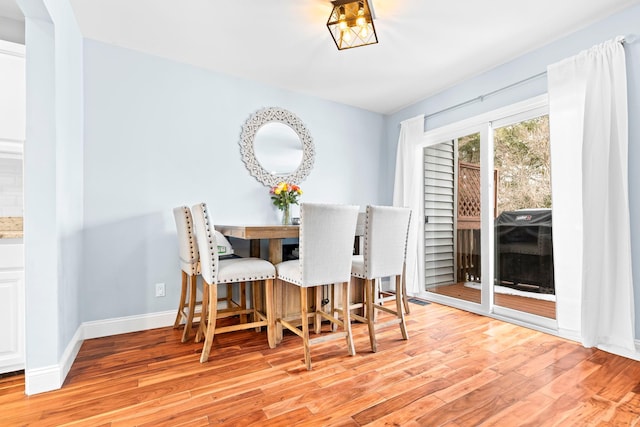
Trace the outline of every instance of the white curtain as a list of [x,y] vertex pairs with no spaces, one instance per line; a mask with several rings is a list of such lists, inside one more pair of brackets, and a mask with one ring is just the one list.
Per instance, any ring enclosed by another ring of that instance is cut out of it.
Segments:
[[560,330],[577,336],[587,348],[595,346],[620,354],[635,352],[634,337],[634,316],[628,196],[628,129],[626,71],[624,48],[621,37],[596,46],[548,67],[551,151],[555,282],[557,297],[557,319]]
[[424,193],[421,190],[421,159],[419,144],[424,134],[424,115],[420,115],[402,122],[397,150],[393,202],[393,206],[402,206],[411,208],[412,214],[407,245],[406,268],[406,284],[408,294],[417,295],[424,286],[424,270],[418,266],[423,257],[423,239],[420,239],[420,231],[423,226],[420,195]]

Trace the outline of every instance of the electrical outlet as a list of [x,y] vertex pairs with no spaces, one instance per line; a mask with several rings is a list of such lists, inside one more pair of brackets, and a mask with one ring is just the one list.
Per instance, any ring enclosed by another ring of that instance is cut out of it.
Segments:
[[165,295],[165,284],[163,283],[156,283],[155,286],[155,296],[158,297],[164,297]]

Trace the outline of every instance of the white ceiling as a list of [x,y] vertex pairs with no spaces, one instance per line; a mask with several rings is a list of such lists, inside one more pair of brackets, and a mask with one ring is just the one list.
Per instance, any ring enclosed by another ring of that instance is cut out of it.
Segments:
[[[450,0],[446,1],[406,0],[373,0],[379,44],[338,52],[325,25],[332,7],[328,0],[70,0],[82,33],[85,37],[299,92],[385,114],[391,113],[563,36],[630,5],[640,3],[640,0],[547,0],[525,1],[503,0]],[[15,13],[15,0],[0,0],[0,13]]]

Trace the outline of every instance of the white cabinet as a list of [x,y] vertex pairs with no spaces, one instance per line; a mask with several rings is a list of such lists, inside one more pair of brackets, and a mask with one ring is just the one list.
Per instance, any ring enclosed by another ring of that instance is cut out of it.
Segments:
[[[23,170],[21,165],[25,131],[25,73],[24,46],[0,40],[0,161],[0,196],[0,216],[22,216],[22,176],[14,177]],[[23,244],[17,239],[0,239],[0,374],[25,369],[24,328],[25,322],[24,257]],[[20,169],[14,169],[17,161]]]
[[22,143],[25,138],[26,122],[25,124],[26,112],[26,95],[24,46],[0,40],[0,95],[0,138],[0,142],[7,143]]
[[0,325],[3,325],[0,329],[0,373],[15,371],[24,369],[25,364],[24,341],[24,330],[25,318],[24,309],[25,305],[24,298],[24,264],[23,245],[0,243]]

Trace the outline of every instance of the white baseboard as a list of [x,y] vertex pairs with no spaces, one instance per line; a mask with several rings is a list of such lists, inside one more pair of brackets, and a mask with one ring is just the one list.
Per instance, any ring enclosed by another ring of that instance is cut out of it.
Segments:
[[173,310],[163,312],[86,322],[81,324],[67,346],[58,364],[45,367],[25,370],[25,394],[30,395],[60,389],[75,360],[84,340],[157,328],[172,326],[177,312]]
[[33,369],[27,369],[25,372],[25,395],[31,395],[58,389],[62,386],[64,379],[62,378],[60,364],[46,367]]
[[83,342],[82,325],[76,331],[76,332],[68,344],[61,358],[61,364],[60,362],[61,370],[61,381],[60,388],[70,370],[72,365],[75,360],[78,353]]
[[76,331],[74,335],[68,344],[62,356],[59,364],[43,368],[29,369],[25,370],[25,394],[29,395],[41,393],[54,390],[61,388],[64,381],[79,351],[83,341],[82,336],[82,324]]
[[640,340],[634,340],[635,347],[635,351],[631,351],[627,349],[616,346],[602,344],[597,346],[598,349],[614,354],[631,359],[638,361],[640,361]]
[[83,332],[83,339],[89,339],[121,334],[170,326],[175,322],[176,310],[132,316],[101,320],[97,321],[85,322],[81,325]]

